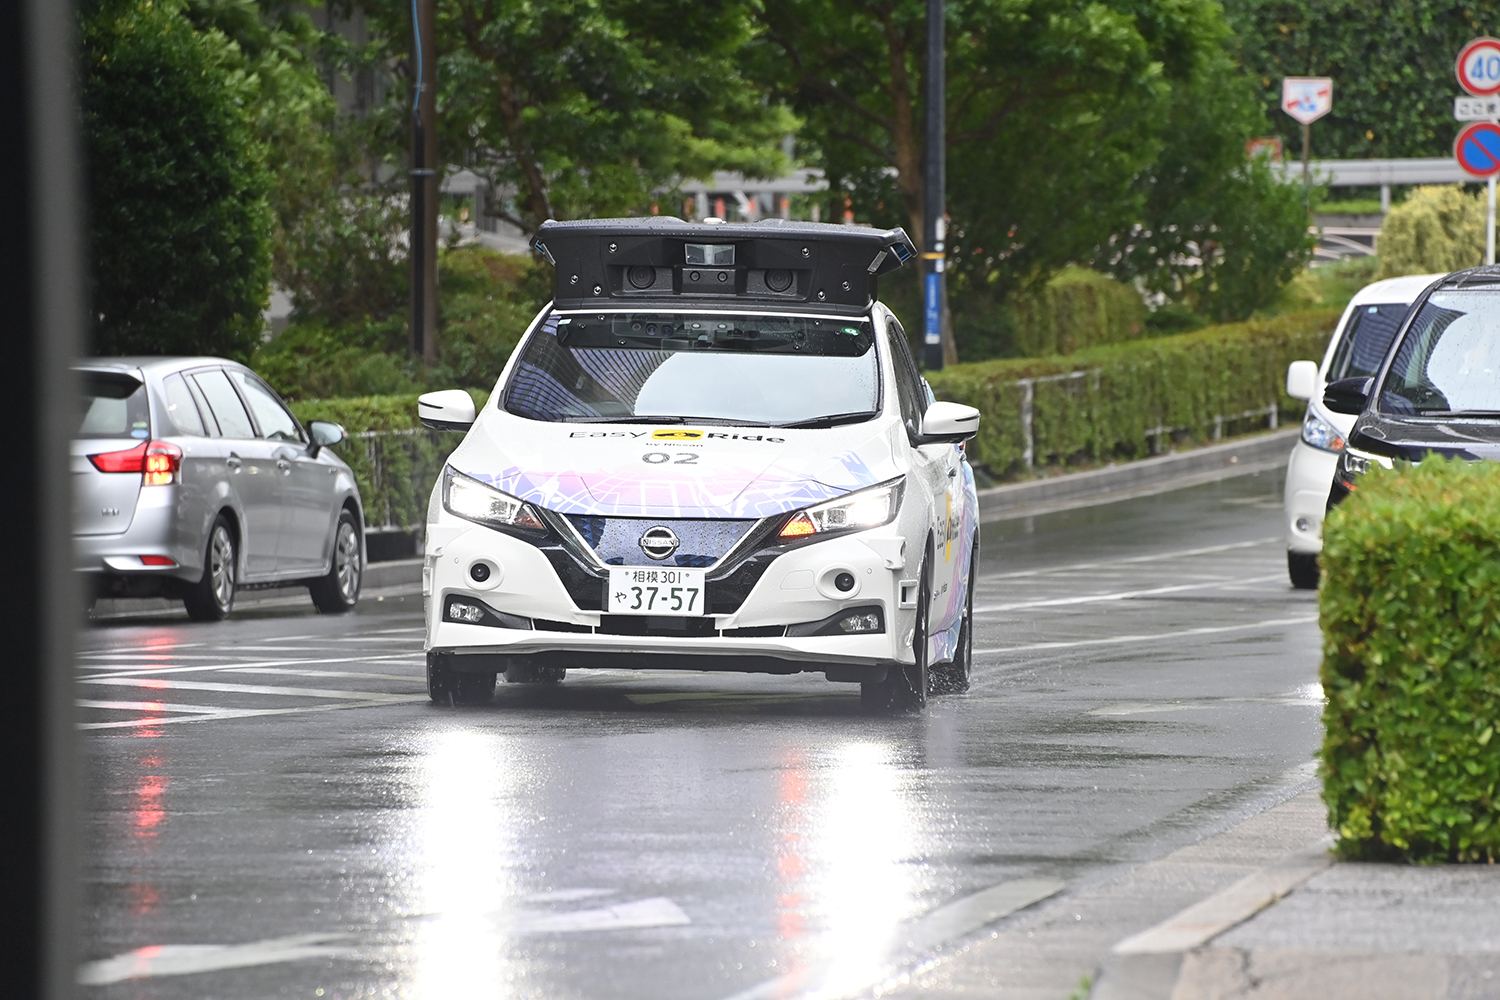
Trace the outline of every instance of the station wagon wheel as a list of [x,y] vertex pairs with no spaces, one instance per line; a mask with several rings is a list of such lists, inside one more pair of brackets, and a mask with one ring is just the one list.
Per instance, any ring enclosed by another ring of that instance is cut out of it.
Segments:
[[906,664],[897,662],[889,664],[885,679],[877,682],[866,682],[861,685],[861,701],[863,709],[876,714],[891,714],[924,707],[931,682],[928,660],[928,619],[931,597],[929,577],[930,559],[924,556],[919,575],[916,613],[911,642],[914,663]]
[[184,594],[184,605],[190,618],[197,621],[221,621],[232,611],[236,588],[237,553],[235,536],[225,516],[221,513],[215,520],[209,534],[202,578]]
[[316,608],[323,613],[342,613],[351,610],[358,601],[362,580],[363,560],[357,521],[352,512],[346,508],[341,511],[335,530],[329,573],[309,583],[309,591]]
[[971,559],[964,605],[958,637],[951,662],[932,667],[932,693],[937,694],[963,693],[969,690],[972,660],[973,632],[973,597],[979,550],[977,540],[971,552]]

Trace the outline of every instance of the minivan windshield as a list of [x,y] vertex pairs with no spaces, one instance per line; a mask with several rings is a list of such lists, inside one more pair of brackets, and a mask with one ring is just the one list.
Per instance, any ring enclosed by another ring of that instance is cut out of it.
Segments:
[[1460,414],[1500,415],[1500,292],[1476,289],[1434,292],[1417,314],[1397,350],[1381,392],[1379,406],[1384,413],[1421,416]]
[[717,314],[607,313],[551,315],[527,344],[508,385],[504,405],[508,412],[530,419],[553,422],[690,422],[762,426],[828,426],[873,418],[880,408],[879,376],[872,325],[868,319]]

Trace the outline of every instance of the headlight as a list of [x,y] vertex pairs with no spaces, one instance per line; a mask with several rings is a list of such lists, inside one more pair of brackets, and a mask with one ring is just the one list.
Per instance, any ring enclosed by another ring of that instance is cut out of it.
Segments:
[[547,527],[534,507],[512,496],[445,466],[442,495],[444,508],[455,516],[490,527],[500,529],[519,529],[529,531],[546,531]]
[[1357,479],[1369,471],[1372,463],[1378,464],[1387,469],[1394,468],[1394,463],[1390,458],[1346,447],[1341,456],[1336,475],[1340,483],[1349,490],[1354,490],[1357,485]]
[[890,523],[899,511],[904,479],[897,479],[798,511],[784,526],[778,535],[783,538],[794,538],[845,531],[860,530]]
[[1332,424],[1322,418],[1309,406],[1302,426],[1301,439],[1314,448],[1336,453],[1344,450],[1345,442],[1343,436]]

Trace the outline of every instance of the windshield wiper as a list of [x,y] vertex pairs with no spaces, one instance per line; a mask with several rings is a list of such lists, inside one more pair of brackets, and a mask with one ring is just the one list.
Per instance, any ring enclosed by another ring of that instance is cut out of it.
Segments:
[[859,422],[870,419],[878,415],[878,411],[868,410],[825,415],[773,425],[779,428],[825,428],[843,424]]
[[564,422],[593,424],[606,423],[631,424],[680,424],[686,422],[684,417],[673,416],[625,415],[621,416],[585,417],[574,417],[564,418]]
[[1467,417],[1500,418],[1500,410],[1480,409],[1458,409],[1456,410],[1424,410],[1418,411],[1420,416],[1430,418]]

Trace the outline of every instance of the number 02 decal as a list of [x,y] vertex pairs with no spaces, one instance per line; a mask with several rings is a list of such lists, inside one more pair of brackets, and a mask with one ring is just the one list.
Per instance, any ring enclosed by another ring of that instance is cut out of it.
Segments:
[[696,465],[699,455],[695,453],[678,454],[673,462],[673,456],[665,452],[651,452],[643,454],[642,461],[648,464],[663,464]]

